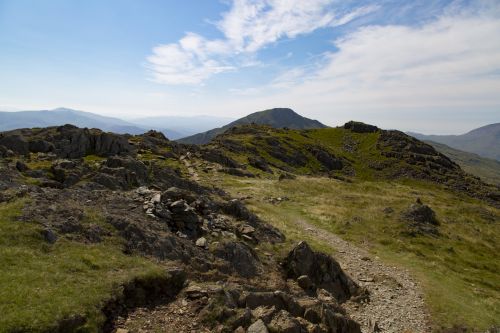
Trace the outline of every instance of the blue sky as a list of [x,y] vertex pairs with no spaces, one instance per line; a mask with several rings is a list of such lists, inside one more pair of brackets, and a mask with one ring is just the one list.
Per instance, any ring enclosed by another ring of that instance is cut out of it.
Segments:
[[436,1],[258,0],[193,1],[153,0],[91,0],[81,1],[43,0],[0,0],[0,110],[52,109],[61,106],[126,118],[165,115],[192,115],[203,114],[236,118],[258,110],[274,107],[289,107],[306,116],[318,119],[330,125],[339,125],[352,118],[385,127],[432,133],[460,133],[481,125],[500,121],[500,5],[498,1]]

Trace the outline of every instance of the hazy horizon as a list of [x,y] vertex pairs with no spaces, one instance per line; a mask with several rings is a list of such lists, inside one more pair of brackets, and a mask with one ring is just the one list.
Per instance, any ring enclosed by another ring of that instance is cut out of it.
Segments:
[[42,110],[63,107],[129,120],[146,117],[203,115],[236,119],[254,112],[275,107],[289,107],[305,117],[316,119],[330,126],[338,126],[350,120],[358,120],[382,127],[429,134],[460,134],[500,120],[500,3],[488,0],[474,1],[439,0],[416,2],[380,0],[374,1],[338,2],[333,0],[289,1],[261,0],[238,0],[214,2],[112,1],[71,2],[60,0],[35,1],[25,0],[0,0],[0,92],[0,111]]

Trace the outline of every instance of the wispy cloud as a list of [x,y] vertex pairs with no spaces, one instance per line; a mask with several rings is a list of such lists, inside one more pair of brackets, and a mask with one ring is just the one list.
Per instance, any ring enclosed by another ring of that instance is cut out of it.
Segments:
[[[256,105],[288,105],[301,110],[315,110],[317,117],[339,121],[349,120],[355,113],[361,120],[377,122],[383,113],[390,113],[392,117],[385,117],[386,126],[409,128],[410,124],[405,124],[402,119],[429,128],[429,110],[452,110],[458,118],[462,111],[470,108],[491,112],[500,108],[500,30],[499,4],[487,6],[453,9],[422,25],[416,26],[389,25],[364,26],[333,41],[336,51],[324,54],[324,61],[318,69],[304,71],[302,67],[290,70],[260,89],[261,93],[251,96]],[[420,111],[428,116],[419,117]]]
[[376,6],[366,6],[354,9],[345,13],[337,14],[333,5],[334,0],[310,0],[306,1],[296,0],[283,1],[279,0],[233,0],[229,11],[222,14],[222,19],[215,24],[224,37],[220,39],[208,39],[200,35],[191,32],[175,43],[159,45],[152,49],[152,54],[147,59],[147,66],[150,70],[155,81],[167,84],[199,84],[215,74],[234,70],[252,64],[256,60],[248,61],[248,54],[255,54],[261,49],[284,38],[292,39],[298,36],[308,34],[320,28],[331,27],[344,24],[360,16],[375,10]]

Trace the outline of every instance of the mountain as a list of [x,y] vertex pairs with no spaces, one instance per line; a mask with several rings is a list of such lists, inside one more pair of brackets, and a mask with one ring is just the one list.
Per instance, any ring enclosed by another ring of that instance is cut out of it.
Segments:
[[247,116],[234,121],[224,126],[177,140],[178,142],[188,144],[204,144],[210,142],[213,138],[231,128],[238,125],[251,124],[253,123],[263,125],[268,125],[274,128],[308,129],[317,128],[324,128],[328,127],[318,121],[303,117],[292,110],[288,108],[275,108],[253,113]]
[[139,135],[123,135],[67,125],[0,132],[0,332],[172,332],[320,332],[355,333],[381,331],[408,332],[484,332],[498,325],[500,292],[498,286],[500,242],[500,189],[468,174],[432,146],[398,131],[387,131],[358,122],[350,122],[341,127],[298,130],[251,124],[234,126],[205,145],[186,145],[167,140],[161,132],[152,131]]
[[467,133],[460,135],[427,135],[416,133],[408,133],[411,135],[421,140],[430,141],[441,143],[453,148],[460,150],[477,154],[483,157],[500,160],[500,123],[496,123],[488,125],[473,130]]
[[471,153],[452,148],[444,144],[431,141],[424,141],[433,146],[436,150],[445,155],[460,166],[463,170],[471,174],[479,177],[485,181],[492,184],[500,185],[500,161],[482,157],[476,154]]
[[197,116],[162,116],[139,118],[131,119],[130,121],[137,125],[154,129],[165,128],[175,129],[182,136],[169,136],[170,139],[177,139],[188,136],[222,126],[235,119],[224,117],[219,117],[203,115]]
[[[96,128],[103,130],[117,133],[140,134],[148,131],[150,128],[122,120],[118,118],[103,116],[88,112],[80,111],[64,108],[59,108],[52,110],[30,111],[8,112],[0,112],[0,131],[4,131],[22,128],[29,128],[55,126],[67,124],[72,124],[79,127]],[[161,131],[171,139],[182,137],[184,135],[176,131],[164,128]]]

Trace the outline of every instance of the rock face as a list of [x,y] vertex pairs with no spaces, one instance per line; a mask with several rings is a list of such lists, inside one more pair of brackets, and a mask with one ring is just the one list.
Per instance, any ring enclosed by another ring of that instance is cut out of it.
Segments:
[[28,143],[23,136],[16,134],[0,134],[0,145],[11,151],[20,155],[25,155],[29,154],[29,145]]
[[306,242],[301,242],[288,254],[283,263],[283,267],[286,273],[287,277],[296,279],[302,276],[308,276],[314,285],[318,287],[326,290],[332,294],[339,302],[343,302],[354,296],[359,295],[362,291],[358,285],[348,276],[342,270],[339,264],[331,257],[323,253],[313,251]]
[[97,130],[81,129],[71,125],[65,125],[57,128],[57,133],[54,137],[55,141],[55,151],[57,155],[63,158],[78,158],[93,154],[100,156],[109,156],[125,154],[129,154],[134,151],[124,136],[104,132]]
[[238,274],[242,276],[247,278],[255,276],[261,273],[262,268],[257,256],[251,248],[244,243],[240,242],[228,242],[220,245],[215,251],[216,256],[230,262]]

